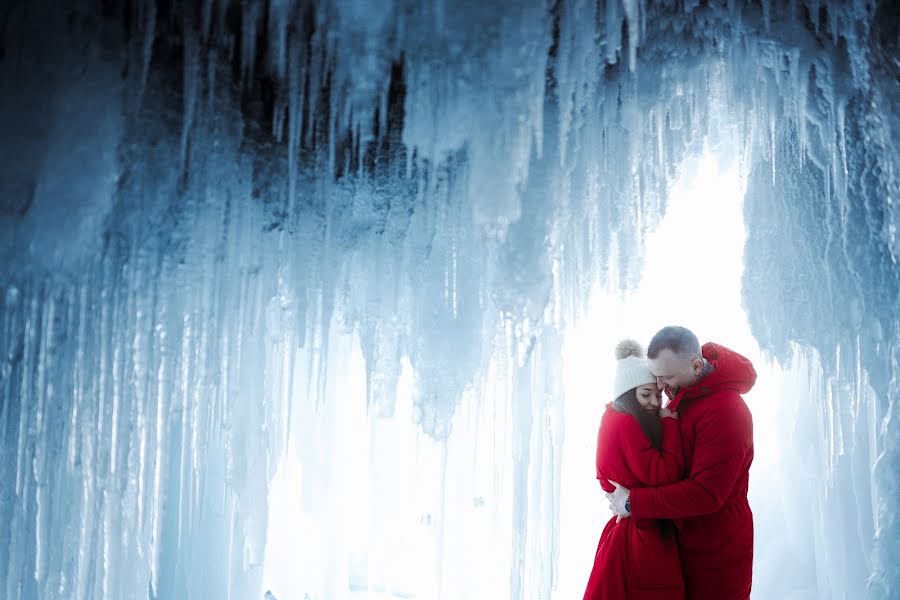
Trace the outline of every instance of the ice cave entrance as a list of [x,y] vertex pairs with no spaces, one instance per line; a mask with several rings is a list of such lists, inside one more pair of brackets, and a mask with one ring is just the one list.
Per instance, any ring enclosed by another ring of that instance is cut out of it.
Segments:
[[[773,468],[779,452],[774,427],[774,400],[781,369],[764,356],[753,336],[742,303],[743,250],[746,236],[743,214],[746,175],[737,146],[721,145],[685,159],[669,189],[667,209],[661,221],[644,238],[643,270],[637,287],[623,293],[600,285],[593,291],[590,309],[580,322],[569,325],[565,337],[565,431],[562,472],[560,518],[561,531],[560,584],[554,598],[579,597],[583,592],[585,573],[589,573],[597,543],[607,517],[607,504],[598,483],[592,478],[597,427],[605,404],[612,400],[607,392],[614,373],[613,348],[622,337],[633,337],[646,345],[657,329],[673,323],[691,328],[703,342],[714,341],[736,349],[752,360],[760,376],[757,386],[745,397],[754,415],[755,458],[751,473],[750,502],[756,514],[757,534],[764,525],[758,499],[765,503],[765,488],[774,482]],[[698,283],[686,290],[679,283],[688,278]],[[615,273],[616,256],[611,257],[611,273]]]
[[[340,370],[329,370],[323,412],[315,418],[326,430],[338,433],[340,440],[322,440],[320,468],[328,472],[328,490],[319,490],[329,506],[310,510],[317,500],[304,493],[302,463],[295,444],[289,444],[269,487],[268,530],[261,586],[276,598],[302,598],[313,589],[320,593],[367,599],[406,597],[431,598],[437,589],[448,589],[437,564],[483,564],[483,571],[473,572],[466,584],[493,598],[508,595],[509,567],[496,557],[507,557],[512,531],[497,527],[497,520],[471,501],[470,491],[444,491],[439,473],[449,471],[447,481],[473,480],[472,488],[499,489],[491,461],[483,472],[470,463],[470,445],[492,447],[491,437],[503,437],[510,416],[499,409],[486,416],[476,404],[464,398],[454,417],[453,433],[445,443],[434,440],[412,425],[414,419],[411,366],[404,358],[393,418],[372,420],[366,413],[365,365],[356,337],[333,330],[330,352],[351,358]],[[768,364],[751,333],[741,300],[744,237],[743,203],[745,176],[736,145],[713,146],[684,160],[669,190],[668,209],[660,222],[645,233],[642,277],[637,288],[622,292],[597,284],[588,312],[565,331],[565,428],[562,463],[559,570],[554,600],[581,596],[608,510],[593,474],[595,435],[612,376],[612,351],[617,340],[627,335],[646,342],[656,330],[668,323],[691,327],[703,341],[712,340],[734,347],[752,359],[762,377],[747,399],[754,413],[756,450],[750,501],[757,510],[774,480],[778,451],[774,431],[773,387],[778,385],[777,366]],[[676,292],[675,283],[689,274],[702,283],[689,293]],[[501,509],[512,504],[507,489],[486,502]],[[771,514],[769,507],[756,513],[758,532],[768,529],[762,514]],[[423,519],[457,524],[439,530]],[[295,413],[285,427],[292,430],[297,419],[311,417]],[[378,471],[369,480],[357,476],[368,471]],[[301,374],[304,357],[299,353],[297,372]],[[469,541],[481,535],[481,543],[474,548]]]

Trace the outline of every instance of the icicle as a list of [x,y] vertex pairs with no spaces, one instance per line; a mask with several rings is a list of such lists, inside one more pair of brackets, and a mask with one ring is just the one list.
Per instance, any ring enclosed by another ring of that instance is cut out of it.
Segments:
[[208,42],[211,34],[213,13],[213,4],[216,0],[202,0],[201,13],[201,35],[204,42]]
[[616,0],[612,0],[606,3],[605,25],[606,29],[606,62],[613,65],[617,60],[617,54],[620,52],[622,43],[621,36],[621,32],[622,18],[619,13],[619,9],[620,3]]
[[[836,102],[834,109],[836,114],[834,118],[835,140],[832,151],[832,167],[834,175],[836,197],[840,206],[844,207],[848,206],[848,184],[849,174],[847,162],[846,137],[846,103],[842,100]],[[846,208],[841,210],[846,213]]]
[[[93,543],[96,524],[96,518],[95,507],[97,502],[95,497],[94,480],[96,473],[93,469],[89,470],[86,468],[84,472],[84,482],[82,492],[79,524],[78,557],[74,584],[75,598],[87,598],[88,572],[89,566],[95,566],[97,561],[95,555],[93,560],[86,559],[97,549]],[[87,456],[84,464],[92,463],[92,446],[88,445],[86,450]]]
[[185,493],[190,493],[192,486],[188,472],[188,461],[191,454],[191,449],[189,433],[190,422],[189,417],[191,411],[190,390],[190,384],[192,373],[191,351],[193,338],[193,330],[190,314],[184,314],[182,321],[181,376],[180,387],[180,430],[181,434],[178,487],[179,492],[178,503],[178,515],[177,538],[179,542],[184,538],[186,526],[184,516],[186,511],[185,507],[188,502]]
[[457,285],[458,269],[457,244],[455,236],[451,239],[451,277],[450,284],[452,292],[451,295],[451,305],[452,311],[451,313],[454,320],[458,317],[458,308]]
[[[327,164],[328,168],[327,175],[330,178],[335,171],[337,161],[336,150],[336,139],[338,131],[338,97],[333,88],[329,97],[330,102],[329,111],[329,119],[327,124],[328,152],[327,158],[328,158]],[[329,77],[329,78],[333,84],[333,77]]]
[[149,70],[152,58],[153,43],[156,35],[156,0],[147,0],[140,3],[144,17],[143,30],[142,60],[140,80],[137,88],[135,105],[136,111],[140,110],[149,74]]
[[[87,350],[87,331],[88,289],[86,284],[82,284],[79,291],[77,304],[78,308],[75,363],[73,377],[74,396],[69,421],[69,437],[67,447],[67,461],[69,470],[74,470],[76,465],[76,456],[78,449],[78,441],[80,426],[79,413],[84,402],[84,391],[86,387],[84,380],[88,374],[85,366]],[[70,303],[70,310],[74,309],[75,304],[74,299]],[[70,324],[75,320],[73,315],[68,320]]]
[[830,23],[830,27],[832,35],[832,42],[836,47],[838,44],[840,34],[838,33],[844,29],[841,25],[838,20],[838,12],[833,5],[828,12]]
[[776,166],[777,162],[776,145],[776,134],[775,111],[770,109],[769,114],[768,127],[769,137],[770,155],[772,175],[772,182],[776,182]]
[[155,401],[156,410],[153,421],[154,433],[154,456],[152,468],[152,490],[151,495],[149,536],[150,584],[154,594],[158,594],[159,585],[158,576],[160,551],[161,553],[160,540],[162,529],[160,514],[160,509],[164,501],[163,492],[162,471],[165,465],[166,453],[164,452],[166,441],[166,392],[167,374],[165,366],[166,362],[165,331],[161,326],[157,326],[157,331],[159,350],[161,356],[156,376],[157,394]]
[[[285,80],[288,60],[289,45],[287,31],[291,0],[269,0],[269,54],[270,60],[275,63],[269,66],[274,70],[279,80]],[[299,34],[294,33],[295,37]]]
[[[30,299],[29,313],[26,319],[24,332],[22,381],[19,383],[23,398],[31,398],[36,397],[31,384],[31,373],[35,339],[37,335],[37,324],[39,304],[36,295]],[[28,423],[30,408],[23,407],[19,412],[19,421],[17,429],[16,471],[15,492],[18,497],[23,497],[28,480],[26,458],[29,451],[30,439],[28,439]]]
[[797,149],[798,156],[801,166],[806,162],[808,144],[807,139],[807,102],[809,79],[809,65],[801,61],[799,51],[794,50],[789,55],[789,66],[795,95],[794,104],[794,111],[799,141]]
[[[377,94],[378,106],[377,110],[378,112],[379,133],[380,139],[385,139],[387,138],[389,116],[388,111],[390,81],[379,94]],[[374,142],[378,143],[379,139],[373,139]]]
[[820,35],[820,31],[819,14],[820,6],[818,0],[805,0],[808,4],[807,7],[813,26],[813,30],[817,37]]
[[183,171],[187,164],[190,136],[193,126],[196,102],[201,74],[200,69],[200,44],[196,37],[192,22],[186,18],[183,29],[185,42],[184,51],[183,95],[184,99],[183,103],[184,107],[180,149],[180,164]]
[[[110,312],[111,306],[110,274],[111,268],[109,254],[101,262],[100,301],[99,346],[99,369],[97,386],[98,396],[97,418],[94,425],[96,429],[98,440],[111,440],[111,428],[107,432],[106,413],[106,408],[111,402],[109,395],[109,375],[111,371],[111,355],[110,346],[114,339],[110,329],[111,316]],[[112,473],[112,451],[110,450],[108,456],[108,472]]]
[[248,85],[255,78],[256,41],[262,3],[256,2],[247,2],[242,4],[242,18],[241,29],[242,33],[241,46],[241,72],[244,85]]
[[[322,88],[328,76],[327,69],[327,62],[324,55],[324,50],[322,39],[323,34],[318,28],[313,34],[310,44],[310,53],[306,62],[309,66],[309,70],[304,73],[309,78],[308,87],[304,92],[309,95],[302,97],[306,112],[306,118],[308,125],[305,138],[303,144],[311,147],[313,138],[317,131],[318,125],[316,117],[320,109],[319,102],[319,92]],[[321,136],[323,132],[319,131],[317,135]],[[305,84],[302,80],[301,86]]]
[[[289,49],[290,57],[288,84],[288,101],[287,105],[289,134],[288,135],[288,186],[287,209],[288,219],[285,227],[290,227],[293,221],[293,210],[298,196],[296,191],[299,163],[298,151],[300,142],[302,113],[302,107],[301,88],[303,83],[304,67],[302,63],[301,42],[294,36],[291,40]],[[278,108],[279,120],[284,113],[284,109]],[[312,121],[309,128],[312,129]]]
[[628,26],[628,47],[629,51],[628,62],[629,71],[633,73],[636,69],[637,55],[637,49],[639,44],[640,34],[640,22],[641,18],[639,0],[622,0],[625,14],[625,21]]

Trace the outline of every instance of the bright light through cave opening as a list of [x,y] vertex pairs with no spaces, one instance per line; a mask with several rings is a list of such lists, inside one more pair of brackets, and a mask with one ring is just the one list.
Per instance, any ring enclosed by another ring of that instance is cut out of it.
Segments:
[[[659,225],[645,237],[643,269],[638,287],[623,294],[599,286],[593,292],[591,305],[582,321],[569,325],[565,336],[566,398],[560,514],[561,534],[560,585],[554,598],[579,597],[590,571],[597,542],[610,514],[603,493],[593,476],[597,430],[604,407],[610,400],[614,368],[613,349],[618,340],[629,336],[646,345],[657,330],[666,325],[682,325],[694,330],[701,342],[712,341],[731,347],[751,359],[759,375],[757,386],[745,397],[754,417],[755,460],[751,472],[750,502],[756,514],[758,547],[772,510],[781,512],[781,506],[762,506],[766,501],[763,492],[777,481],[778,442],[775,427],[777,393],[782,369],[764,357],[750,330],[741,297],[745,234],[742,203],[746,187],[736,148],[707,146],[700,155],[686,159],[670,188],[666,213]],[[617,259],[610,259],[614,271]]]
[[[332,325],[330,353],[350,357],[341,370],[329,370],[323,412],[315,418],[301,400],[288,425],[290,443],[269,488],[268,531],[262,577],[263,590],[271,590],[276,598],[332,596],[372,599],[402,596],[419,598],[464,597],[475,589],[489,597],[508,596],[508,564],[499,565],[496,557],[505,555],[515,533],[501,524],[514,503],[507,467],[511,451],[504,424],[510,420],[509,407],[499,388],[483,390],[484,403],[468,392],[454,415],[452,433],[445,443],[433,440],[414,425],[413,374],[407,359],[403,358],[394,416],[372,420],[365,407],[365,365],[357,338]],[[560,551],[556,598],[578,597],[583,590],[608,509],[593,474],[596,433],[613,373],[612,349],[618,339],[629,335],[646,343],[657,329],[673,322],[691,327],[702,340],[713,340],[734,348],[752,359],[761,377],[747,398],[755,421],[756,456],[751,476],[750,501],[756,513],[758,546],[778,544],[778,525],[783,517],[779,496],[765,493],[778,482],[775,415],[781,369],[765,360],[750,331],[741,303],[744,233],[742,202],[745,186],[737,154],[715,146],[685,161],[671,187],[666,215],[644,240],[644,266],[639,285],[623,295],[598,287],[584,320],[572,324],[565,333],[565,415],[560,498]],[[304,462],[297,445],[303,421],[319,423],[313,430],[319,454],[314,462],[327,473],[328,488],[304,495]],[[293,396],[301,399],[306,392],[304,352],[298,354]],[[443,563],[469,577],[458,582],[439,566]],[[765,592],[766,576],[757,578],[756,594]],[[697,283],[686,288],[676,284],[690,275]],[[757,557],[779,557],[780,552],[758,552]],[[531,540],[532,548],[539,549],[543,541]],[[329,498],[327,507],[318,498]]]

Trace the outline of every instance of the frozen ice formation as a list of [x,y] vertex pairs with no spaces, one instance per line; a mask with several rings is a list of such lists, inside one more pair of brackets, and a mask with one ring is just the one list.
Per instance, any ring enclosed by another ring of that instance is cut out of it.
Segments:
[[[503,533],[492,567],[501,573],[483,597],[549,598],[557,578],[562,327],[584,311],[593,282],[627,290],[639,278],[643,238],[665,214],[666,191],[682,160],[731,131],[748,174],[745,302],[755,335],[769,351],[821,383],[807,398],[820,422],[797,422],[792,434],[811,438],[822,524],[817,530],[819,597],[895,597],[900,591],[898,511],[900,362],[898,203],[898,12],[891,1],[700,1],[402,2],[266,0],[9,2],[2,6],[0,188],[0,445],[0,595],[6,598],[260,598],[268,526],[268,489],[288,459],[300,475],[297,515],[324,524],[355,494],[373,501],[353,509],[404,518],[364,484],[367,467],[350,448],[396,453],[398,469],[416,469],[407,451],[444,451],[444,470],[416,475],[465,497],[471,529],[447,526],[452,510],[442,499],[405,497],[394,504],[422,514],[423,538],[395,538],[357,549],[343,527],[296,542],[314,573],[308,597],[329,600],[376,587],[401,594],[415,581],[373,582],[368,566],[395,554],[423,561],[439,575],[433,597],[473,597],[459,550],[478,542],[478,526]],[[364,401],[351,404],[341,373],[357,359],[365,366]],[[408,441],[395,422],[409,414],[426,441]],[[447,462],[452,445],[473,449],[469,465]],[[397,402],[405,385],[413,396],[411,407]],[[475,435],[454,438],[454,423]],[[424,558],[409,548],[436,549]]]

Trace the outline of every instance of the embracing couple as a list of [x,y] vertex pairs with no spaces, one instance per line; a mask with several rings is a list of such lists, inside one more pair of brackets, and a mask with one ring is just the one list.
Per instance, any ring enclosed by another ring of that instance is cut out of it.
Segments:
[[[651,339],[646,359],[639,343],[624,339],[616,348],[617,365],[613,401],[608,405],[600,423],[596,460],[597,476],[615,513],[603,530],[584,597],[588,600],[746,600],[750,597],[753,544],[753,517],[747,500],[749,469],[754,455],[751,413],[741,396],[753,387],[757,374],[748,359],[722,346],[710,342],[701,347],[695,334],[682,327],[665,327]],[[667,403],[662,407],[662,390],[667,394]]]

